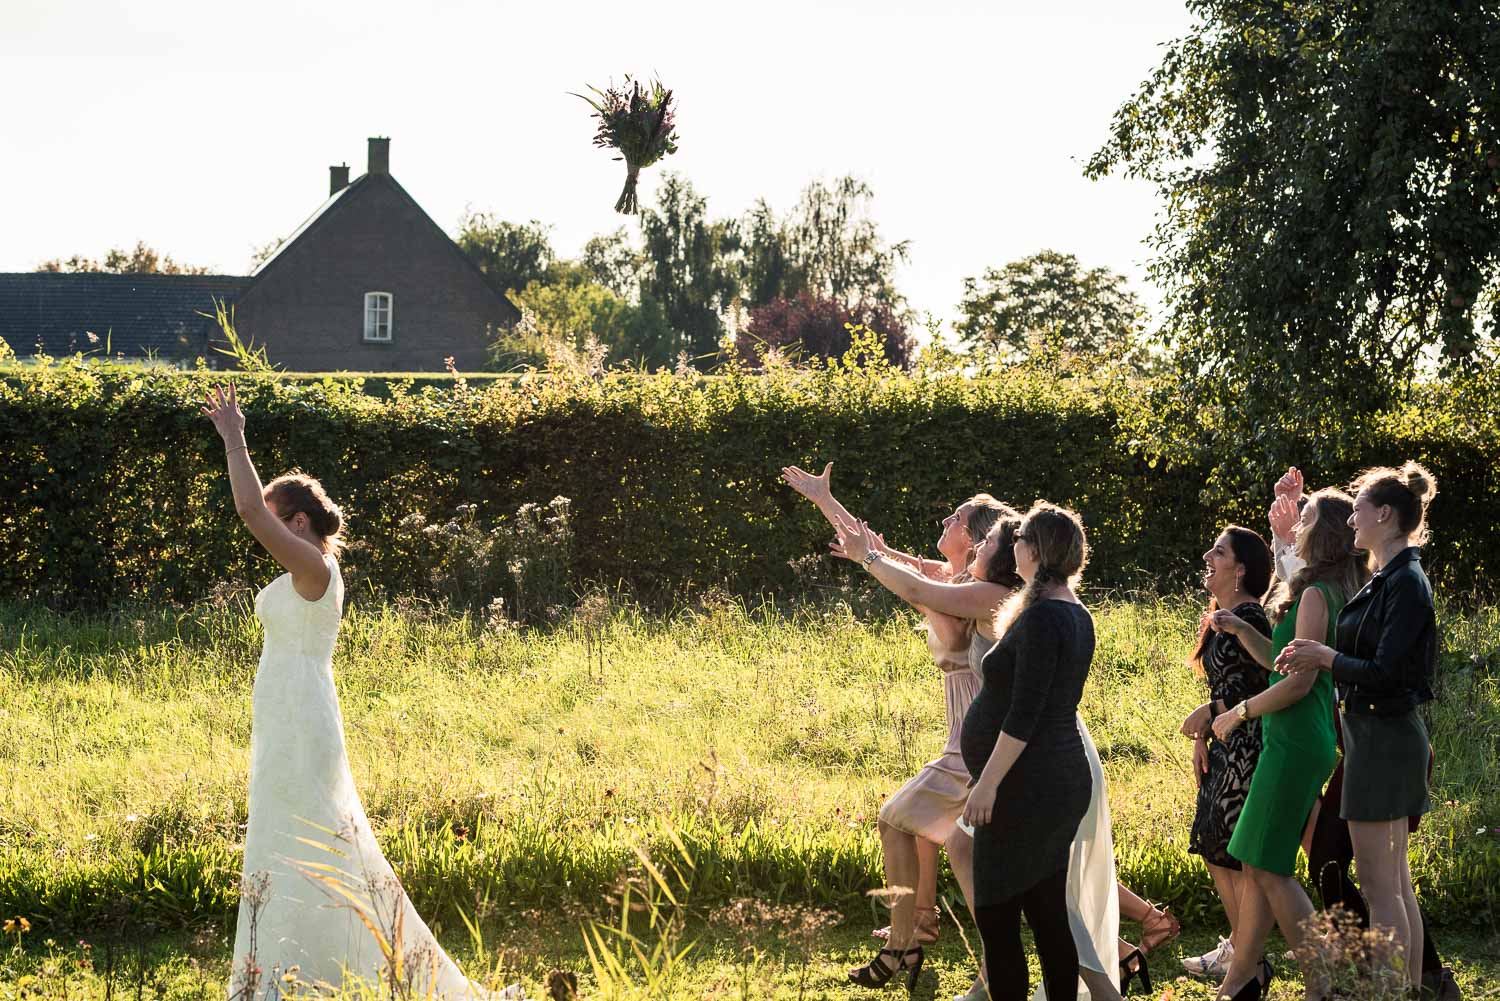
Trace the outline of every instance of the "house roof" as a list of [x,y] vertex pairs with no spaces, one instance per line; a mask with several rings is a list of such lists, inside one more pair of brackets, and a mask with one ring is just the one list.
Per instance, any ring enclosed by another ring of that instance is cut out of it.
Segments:
[[30,354],[38,348],[53,355],[107,350],[131,356],[189,357],[206,353],[208,336],[218,328],[212,317],[215,299],[231,304],[250,283],[250,278],[221,275],[180,275],[33,272],[29,273],[0,273],[0,335],[18,354]]
[[495,295],[508,311],[518,313],[503,290],[458,245],[426,212],[416,200],[389,174],[375,174],[365,173],[327,199],[268,257],[251,273],[251,281],[257,280],[274,267],[293,245],[305,238],[322,224],[359,200],[358,193],[377,183],[385,183],[412,206],[440,240],[464,266],[473,272]]
[[365,174],[331,195],[286,239],[279,244],[272,254],[263,260],[251,273],[251,279],[257,277],[269,268],[287,250],[322,219],[337,204],[356,188],[362,185],[370,175]]

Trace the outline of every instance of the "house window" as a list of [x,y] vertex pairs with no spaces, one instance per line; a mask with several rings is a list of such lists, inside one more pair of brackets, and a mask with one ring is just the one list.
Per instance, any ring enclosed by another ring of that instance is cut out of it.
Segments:
[[368,342],[389,343],[392,339],[393,305],[393,297],[390,292],[366,292],[364,300],[364,340]]

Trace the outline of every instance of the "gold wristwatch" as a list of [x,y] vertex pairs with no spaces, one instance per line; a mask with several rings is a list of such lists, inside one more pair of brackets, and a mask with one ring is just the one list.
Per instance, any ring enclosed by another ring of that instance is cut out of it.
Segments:
[[1236,712],[1240,721],[1244,722],[1249,719],[1248,712],[1248,700],[1243,700],[1236,707]]

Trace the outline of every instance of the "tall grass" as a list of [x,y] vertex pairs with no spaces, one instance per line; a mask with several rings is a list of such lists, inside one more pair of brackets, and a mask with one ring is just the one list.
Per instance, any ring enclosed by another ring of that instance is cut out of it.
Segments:
[[[421,912],[462,936],[466,916],[505,923],[532,909],[597,904],[637,865],[637,851],[673,852],[672,830],[694,860],[683,888],[703,908],[742,897],[850,911],[881,878],[875,820],[881,800],[943,744],[941,681],[906,613],[860,622],[842,605],[795,610],[710,599],[666,617],[648,617],[625,602],[597,602],[551,629],[518,632],[416,606],[350,607],[334,659],[353,769],[377,835]],[[72,932],[128,920],[180,928],[233,916],[245,809],[251,686],[261,638],[245,593],[226,593],[191,608],[120,611],[104,616],[62,616],[32,607],[0,606],[0,915],[26,915],[38,928]],[[1176,730],[1203,693],[1184,662],[1198,611],[1188,599],[1141,598],[1097,603],[1099,649],[1082,708],[1106,765],[1121,879],[1185,917],[1218,925],[1217,906],[1201,862],[1185,850],[1195,796],[1187,743]],[[1429,713],[1438,752],[1434,811],[1413,841],[1413,872],[1432,918],[1495,929],[1500,881],[1500,723],[1500,609],[1444,615],[1443,695]]]

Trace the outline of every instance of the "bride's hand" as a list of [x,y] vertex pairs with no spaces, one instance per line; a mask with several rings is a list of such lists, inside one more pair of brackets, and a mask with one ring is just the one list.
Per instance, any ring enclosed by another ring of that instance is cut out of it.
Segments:
[[245,421],[244,416],[238,407],[236,388],[232,382],[226,387],[222,385],[206,392],[206,404],[201,411],[210,418],[219,434],[226,444],[233,444],[243,440]]

